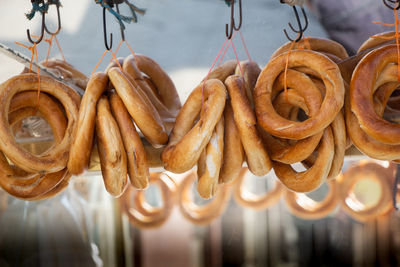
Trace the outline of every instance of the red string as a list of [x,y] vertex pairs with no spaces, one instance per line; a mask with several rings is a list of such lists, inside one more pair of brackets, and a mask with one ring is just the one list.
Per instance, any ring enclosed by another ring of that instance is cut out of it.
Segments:
[[47,64],[48,60],[52,46],[53,38],[55,39],[56,43],[61,55],[64,62],[65,62],[65,58],[60,45],[58,41],[57,36],[52,34],[50,38],[44,39],[49,45],[48,51],[47,54],[45,63],[46,62]]
[[238,57],[236,50],[236,49],[233,42],[232,41],[232,46],[234,53],[236,59],[241,73],[242,78],[243,77],[243,73],[241,65],[239,60]]
[[244,39],[242,34],[240,30],[239,29],[239,33],[242,41],[243,46],[250,62],[251,61],[253,60],[251,58],[248,50]]

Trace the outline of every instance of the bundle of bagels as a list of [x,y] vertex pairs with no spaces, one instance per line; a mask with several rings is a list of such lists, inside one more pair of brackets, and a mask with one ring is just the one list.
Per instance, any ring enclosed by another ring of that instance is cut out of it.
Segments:
[[[25,73],[11,78],[0,86],[1,115],[0,130],[0,186],[11,195],[28,200],[42,199],[55,194],[65,188],[71,175],[79,175],[87,169],[94,151],[98,151],[102,174],[106,190],[115,197],[121,196],[129,184],[138,189],[145,189],[149,184],[149,157],[159,157],[167,171],[183,174],[197,166],[197,191],[202,198],[212,198],[222,185],[235,182],[244,163],[255,176],[264,176],[273,170],[284,186],[295,192],[311,192],[328,180],[334,179],[341,173],[346,149],[353,145],[370,158],[392,161],[400,161],[400,128],[397,124],[400,104],[400,96],[395,94],[399,83],[397,47],[386,40],[369,39],[362,45],[357,55],[349,58],[343,46],[334,41],[310,37],[293,44],[288,42],[277,50],[263,69],[252,61],[228,61],[215,68],[191,93],[182,107],[174,84],[166,72],[151,58],[141,55],[133,55],[111,62],[105,71],[95,73],[88,79],[68,64],[55,60],[47,61],[46,66],[61,74],[69,82],[85,90],[82,98],[69,86],[45,76],[40,77],[40,96],[37,101],[38,77],[32,73]],[[12,127],[16,122],[33,115],[41,116],[48,122],[53,132],[54,144],[46,151],[38,155],[23,150],[14,138]],[[162,154],[151,155],[147,147],[162,149]]]

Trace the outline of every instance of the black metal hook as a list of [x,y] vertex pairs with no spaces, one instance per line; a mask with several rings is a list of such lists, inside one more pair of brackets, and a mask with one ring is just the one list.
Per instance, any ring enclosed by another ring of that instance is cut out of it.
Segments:
[[233,33],[233,29],[234,30],[238,31],[241,27],[242,23],[242,7],[241,0],[237,0],[239,1],[239,20],[240,18],[239,25],[237,26],[235,25],[234,12],[234,8],[235,0],[231,0],[231,13],[230,26],[230,30],[228,30],[228,24],[226,24],[226,37],[229,39],[231,39]]
[[56,35],[60,32],[61,28],[61,21],[59,7],[60,7],[60,3],[57,1],[48,1],[49,5],[52,4],[56,5],[57,12],[58,26],[57,30],[54,33],[49,31],[46,25],[45,23],[44,26],[44,27],[47,33],[51,35]]
[[[122,41],[125,41],[125,37],[124,30],[120,24],[120,28],[121,36]],[[118,14],[120,14],[119,8],[119,4],[116,4],[116,9]]]
[[107,50],[111,50],[113,41],[113,36],[111,32],[110,34],[110,45],[108,45],[107,37],[106,20],[106,9],[107,8],[103,7],[103,25],[104,39],[104,43]]
[[[40,12],[42,16],[41,33],[39,37],[36,41],[33,40],[31,36],[30,31],[31,30],[27,29],[27,37],[29,41],[33,44],[37,44],[41,42],[44,36],[45,24],[45,14],[44,12]],[[42,1],[44,0],[40,1],[40,2],[44,2]]]
[[[295,5],[292,5],[293,8],[298,26],[298,30],[295,29],[291,23],[288,23],[288,24],[292,31],[299,34],[299,36],[294,40],[290,38],[285,28],[283,31],[289,41],[293,41],[297,42],[301,40],[303,35],[303,34],[308,27],[308,18],[306,13],[303,7],[301,5],[301,9],[305,22],[304,28],[302,25],[297,9]],[[280,2],[284,4],[285,2],[284,0],[280,0]],[[393,0],[388,0],[391,1]]]
[[[394,9],[399,10],[400,6],[400,2],[396,0],[383,0],[383,2],[388,8],[392,10]],[[388,2],[392,3],[393,4],[397,4],[397,6],[391,6]]]

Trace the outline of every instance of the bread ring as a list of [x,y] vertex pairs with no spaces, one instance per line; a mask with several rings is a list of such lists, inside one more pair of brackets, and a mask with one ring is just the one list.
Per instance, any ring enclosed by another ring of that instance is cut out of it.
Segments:
[[[120,199],[121,207],[123,211],[127,216],[131,224],[137,227],[145,229],[148,228],[155,228],[161,226],[169,217],[173,208],[175,200],[174,194],[176,190],[176,186],[173,180],[165,173],[150,173],[150,184],[156,184],[160,187],[162,196],[163,207],[150,209],[148,204],[145,200],[144,191],[136,190],[132,187],[129,187]],[[133,207],[131,205],[134,192],[136,192],[135,201],[140,206]]]
[[[209,141],[216,125],[220,119],[225,106],[226,96],[226,90],[224,85],[218,80],[214,79],[210,79],[196,87],[190,95],[181,109],[176,119],[175,125],[171,133],[169,142],[162,154],[162,159],[166,170],[176,173],[182,173],[191,169],[197,162],[201,153]],[[197,123],[193,126],[195,120],[200,112],[200,117]],[[202,107],[202,100],[204,100],[204,107]]]
[[[394,45],[388,45],[375,50],[371,52],[360,61],[353,73],[353,77],[350,86],[350,100],[351,110],[357,118],[363,130],[369,135],[378,141],[389,144],[400,144],[400,126],[396,124],[387,121],[377,115],[374,108],[372,95],[378,86],[386,82],[397,82],[397,76],[383,79],[380,75],[388,64],[397,63],[397,47]],[[393,69],[395,67],[388,65]]]
[[[400,145],[393,145],[387,144],[380,142],[366,134],[361,128],[355,115],[350,109],[350,102],[347,97],[345,107],[347,132],[352,140],[353,144],[363,153],[369,156],[369,157],[381,160],[395,160],[400,158]],[[397,83],[387,83],[377,90],[376,95],[374,102],[374,108],[376,113],[381,116],[384,112],[384,108],[386,105],[387,100],[391,94],[397,87]]]
[[[284,92],[274,98],[273,104],[278,114],[284,118],[286,118],[285,114],[279,114],[280,107],[290,108],[287,101],[294,106],[301,107],[309,117],[315,116],[319,113],[322,101],[322,97],[320,91],[310,78],[306,75],[294,70],[288,70],[287,75],[287,83],[289,87],[295,89],[289,89],[286,96]],[[304,160],[313,152],[319,143],[323,135],[323,131],[289,145],[276,138],[266,136],[265,142],[266,141],[270,151],[270,155],[272,159],[283,163],[290,164]],[[274,86],[273,93],[283,90],[284,76],[281,73]]]
[[[27,173],[20,169],[14,166],[10,166],[7,160],[2,152],[0,152],[0,186],[7,192],[15,197],[27,200],[35,200],[39,198],[43,199],[62,191],[62,186],[58,186],[65,180],[67,181],[71,175],[64,169],[56,173],[40,174],[33,174]],[[14,97],[10,107],[11,114],[9,116],[9,122],[11,126],[23,119],[30,116],[38,115],[44,118],[50,125],[53,130],[53,134],[55,143],[59,143],[62,139],[66,129],[67,123],[63,112],[58,104],[44,93],[41,93],[38,104],[36,100],[37,92],[31,92],[27,91],[18,94]]]
[[106,68],[104,72],[104,73],[108,74],[108,72],[111,68],[116,67],[123,66],[124,59],[123,57],[119,57],[117,58],[118,62],[117,64],[117,61],[114,60],[116,59],[112,59]]
[[329,125],[340,111],[344,102],[344,84],[339,69],[336,64],[323,55],[316,52],[305,50],[296,50],[291,52],[288,64],[289,68],[301,67],[305,66],[317,72],[326,86],[326,93],[319,113],[315,116],[309,118],[303,122],[296,122],[288,120],[279,116],[274,109],[272,103],[272,96],[273,86],[276,79],[285,67],[287,56],[286,54],[282,54],[271,60],[263,70],[258,78],[254,93],[255,97],[256,112],[258,121],[261,127],[269,133],[278,137],[299,140],[314,135],[321,131]]
[[71,83],[76,85],[83,90],[85,90],[87,86],[88,80],[89,80],[87,76],[65,61],[57,59],[49,59],[46,63],[46,61],[41,62],[41,66],[42,65],[48,68],[55,69],[61,73],[63,79]]
[[222,115],[215,128],[210,140],[203,152],[204,156],[199,158],[199,160],[204,162],[203,168],[198,176],[199,178],[197,188],[199,195],[205,199],[208,199],[215,195],[218,185],[219,176],[222,163],[223,154],[224,148],[224,118]]
[[255,210],[263,210],[267,209],[275,204],[279,201],[284,189],[283,185],[277,180],[274,188],[263,195],[259,196],[254,194],[249,191],[245,190],[243,183],[246,176],[250,173],[247,167],[243,167],[237,180],[234,186],[234,197],[236,202],[242,206],[245,207],[251,208]]
[[[391,191],[395,170],[394,164],[390,164],[389,168],[385,168],[379,164],[371,162],[362,162],[359,164],[351,167],[343,173],[343,175],[340,180],[340,190],[342,209],[348,214],[355,219],[363,222],[377,217],[389,211],[392,208]],[[366,206],[358,200],[354,192],[354,187],[362,179],[370,179],[380,184],[381,193],[380,198],[376,203],[376,204],[370,207]]]
[[258,77],[261,72],[261,70],[259,66],[255,61],[251,61],[247,60],[247,61],[240,62],[240,66],[238,65],[236,66],[235,75],[243,76],[245,83],[246,94],[248,99],[250,102],[252,108],[254,109],[253,91],[256,84],[257,80]]
[[[309,49],[305,47],[309,46],[311,50],[329,55],[332,55],[342,60],[348,57],[348,54],[345,48],[340,44],[332,40],[319,38],[307,38],[295,43],[293,49]],[[274,52],[270,59],[272,59],[286,52],[291,48],[292,42],[288,42],[282,46]]]
[[19,92],[28,91],[37,88],[37,76],[33,74],[25,74],[12,77],[0,86],[0,101],[1,105],[0,112],[0,148],[10,160],[23,169],[29,172],[53,172],[61,170],[66,166],[68,158],[71,135],[78,117],[78,107],[75,100],[76,93],[69,87],[46,76],[41,77],[41,90],[54,96],[63,104],[68,120],[68,124],[63,139],[60,143],[53,147],[44,154],[38,156],[27,152],[19,146],[12,135],[8,122],[8,112],[12,97]]
[[142,189],[146,188],[148,186],[150,174],[149,173],[149,166],[147,160],[147,156],[140,138],[126,108],[125,107],[120,97],[113,91],[110,96],[110,100],[112,112],[116,120],[120,130],[125,149],[127,153],[128,166],[128,172],[131,183],[135,188]]
[[318,157],[313,166],[307,170],[303,172],[297,172],[289,165],[277,162],[273,162],[273,167],[276,175],[285,186],[292,190],[296,192],[309,192],[319,187],[326,179],[329,173],[334,155],[334,143],[332,131],[329,127],[324,130],[324,134],[321,140],[318,150]]
[[227,77],[235,73],[236,65],[237,67],[237,62],[234,60],[230,60],[225,62],[211,71],[207,77],[203,80],[217,79],[223,82],[225,81]]
[[229,98],[225,104],[224,115],[225,128],[224,133],[224,145],[223,160],[220,173],[219,179],[219,183],[228,183],[234,180],[239,176],[242,166],[244,159],[244,153],[242,144],[240,140],[240,136],[233,117],[233,111]]
[[79,110],[79,115],[75,131],[74,130],[70,151],[68,165],[67,165],[70,172],[75,175],[81,174],[88,165],[90,160],[90,155],[92,150],[93,142],[94,130],[96,111],[96,104],[103,93],[108,87],[108,77],[105,73],[97,72],[91,76],[87,87],[83,96]]
[[101,166],[101,170],[106,190],[113,196],[118,197],[123,193],[127,185],[127,156],[119,129],[117,123],[111,113],[109,102],[105,96],[104,96],[99,99],[97,105],[96,128],[97,144]]
[[[157,62],[150,58],[146,56],[142,55],[136,55],[135,58],[137,67],[144,73],[149,76],[152,81],[156,87],[159,95],[161,99],[161,101],[174,116],[175,117],[179,111],[181,107],[180,99],[173,82],[169,76],[161,67]],[[131,55],[127,58],[132,57]]]
[[[156,95],[150,87],[149,87],[137,65],[134,55],[129,55],[124,61],[123,65],[123,69],[125,73],[130,80],[133,85],[134,81],[139,86],[138,90],[142,90],[157,110],[160,115],[162,119],[170,119],[170,120],[175,118],[181,106],[179,98],[176,91],[175,87],[170,86],[168,90],[173,90],[172,94],[175,94],[178,99],[175,104],[180,106],[173,106],[173,110],[169,110],[161,101],[161,93],[157,92]],[[149,66],[145,69],[150,68]],[[158,95],[160,98],[159,100]]]
[[339,189],[336,181],[334,180],[326,182],[329,187],[329,192],[322,201],[317,202],[310,198],[306,195],[302,193],[297,193],[287,190],[286,189],[285,195],[285,199],[286,205],[290,212],[296,216],[305,219],[310,219],[314,220],[324,218],[335,210],[338,204],[339,199],[338,198]]
[[258,176],[262,176],[268,173],[272,166],[271,162],[262,142],[260,135],[257,130],[256,125],[256,118],[248,100],[245,94],[244,81],[241,77],[234,75],[229,77],[225,80],[225,84],[228,90],[231,101],[235,122],[238,129],[241,141],[246,155],[247,163],[251,172]]
[[374,35],[375,38],[369,37],[359,48],[357,52],[357,54],[361,53],[361,52],[372,48],[376,48],[381,46],[384,45],[391,44],[395,42],[395,38],[392,39],[394,40],[389,40],[379,37],[387,37],[394,36],[395,34],[395,32],[385,32],[378,34]]
[[134,121],[148,141],[154,146],[158,147],[164,144],[168,141],[168,136],[165,130],[165,128],[161,119],[154,107],[146,103],[135,88],[133,86],[123,72],[118,68],[114,67],[109,70],[108,75],[118,94],[121,98]]
[[229,201],[230,197],[230,185],[220,185],[214,198],[206,204],[201,206],[195,204],[193,199],[191,187],[197,178],[196,173],[192,171],[180,182],[178,189],[178,201],[180,210],[183,216],[188,220],[195,224],[199,224],[204,225],[209,224],[215,219],[219,217],[224,211]]
[[[9,124],[12,125],[26,117],[38,115],[40,116],[44,116],[44,118],[49,124],[52,130],[54,139],[56,143],[60,143],[64,136],[67,123],[66,119],[63,112],[57,102],[56,102],[45,93],[41,93],[39,98],[39,102],[37,102],[37,92],[31,91],[24,91],[26,92],[19,93],[14,96],[10,105],[9,112]],[[35,114],[37,110],[40,113]]]

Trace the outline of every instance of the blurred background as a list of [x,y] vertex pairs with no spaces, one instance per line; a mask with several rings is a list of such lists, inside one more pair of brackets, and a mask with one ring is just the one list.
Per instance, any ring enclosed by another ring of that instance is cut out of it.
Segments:
[[[142,229],[130,223],[128,217],[121,212],[121,203],[106,193],[99,170],[73,177],[67,190],[55,198],[38,202],[27,202],[10,197],[0,190],[0,266],[369,266],[400,266],[400,215],[392,208],[366,221],[355,218],[346,213],[339,202],[330,213],[319,219],[308,219],[294,214],[288,209],[283,196],[270,207],[257,211],[239,205],[232,196],[228,201],[225,212],[207,225],[199,226],[187,220],[176,204],[165,224],[153,229]],[[173,80],[183,103],[191,91],[206,75],[225,40],[225,24],[230,22],[230,10],[223,0],[162,0],[154,1],[136,0],[134,4],[147,10],[144,16],[138,15],[138,23],[126,24],[125,37],[135,52],[151,57],[163,67]],[[64,0],[60,9],[62,30],[57,36],[66,60],[84,73],[89,76],[105,50],[103,37],[102,8],[91,0]],[[366,24],[350,24],[351,18],[372,18],[391,23],[391,11],[383,11],[381,1],[334,1],[348,3],[339,9],[327,8],[323,1],[315,0],[311,9],[306,8],[309,20],[306,36],[340,38],[354,34],[354,38],[345,45],[351,54],[372,32],[387,31],[383,27]],[[273,52],[287,41],[283,31],[289,22],[296,23],[291,7],[280,4],[278,0],[243,0],[243,24],[241,30],[251,58],[263,68]],[[0,43],[31,57],[30,50],[15,44],[15,40],[27,45],[26,28],[39,35],[41,19],[38,15],[30,22],[25,16],[31,9],[30,1],[2,0],[0,12]],[[364,206],[375,205],[384,192],[381,186],[367,182],[357,190],[358,197]],[[259,194],[274,187],[276,176],[272,173],[266,177],[260,178],[249,177],[244,184],[253,192]],[[22,65],[0,54],[0,83],[17,74],[23,69]],[[145,192],[148,202],[157,207],[164,204],[158,187],[152,186]],[[120,40],[120,27],[111,15],[107,14],[107,28],[114,38],[114,50]],[[241,39],[237,34],[233,41],[240,60],[248,59]],[[329,191],[329,186],[325,185],[308,196],[315,201],[322,201]],[[55,8],[51,7],[46,17],[51,29],[56,29],[57,20]],[[39,62],[46,58],[48,43],[44,41],[38,45]],[[363,157],[348,157],[343,170],[352,165],[357,165]],[[125,57],[131,53],[124,43],[116,56]],[[108,53],[97,70],[103,70],[112,58]],[[53,44],[51,57],[61,58],[58,48]],[[192,189],[196,204],[207,203]],[[235,59],[233,50],[229,49],[224,59]],[[170,174],[178,183],[184,177]],[[129,10],[122,8],[121,12],[126,14]]]

